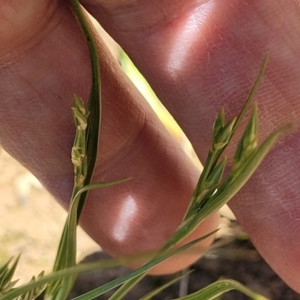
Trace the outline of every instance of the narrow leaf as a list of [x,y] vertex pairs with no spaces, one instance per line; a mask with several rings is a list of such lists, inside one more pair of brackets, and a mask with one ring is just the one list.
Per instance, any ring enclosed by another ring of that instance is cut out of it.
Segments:
[[[0,286],[0,294],[3,293],[7,292],[10,288],[11,289],[16,282],[11,282],[16,269],[20,258],[20,256],[19,254],[13,262],[13,258],[9,259],[10,260],[1,267]],[[12,263],[12,265],[10,268],[10,264]]]
[[258,76],[252,88],[244,106],[238,117],[237,117],[235,125],[233,129],[233,134],[234,134],[238,126],[243,118],[251,103],[255,95],[260,84],[266,69],[267,64],[269,55],[267,54],[264,59],[263,63]]
[[93,299],[122,284],[129,281],[129,280],[133,280],[133,282],[137,282],[139,280],[135,278],[140,276],[143,277],[145,273],[160,263],[171,257],[179,254],[187,250],[208,237],[215,233],[218,230],[216,230],[204,236],[185,245],[179,248],[170,250],[161,255],[157,256],[152,260],[138,269],[131,272],[131,273],[118,278],[108,283],[89,292],[83,295],[77,297],[71,300],[89,300]]
[[213,300],[227,292],[233,290],[237,290],[241,292],[249,297],[254,300],[268,300],[267,298],[252,291],[243,285],[233,280],[222,280],[215,282],[204,288],[196,292],[186,296],[180,298],[172,299],[175,300]]
[[123,299],[124,296],[135,286],[145,277],[143,276],[147,274],[145,273],[140,276],[138,276],[129,280],[122,285],[109,299],[110,300],[119,300]]
[[141,298],[139,299],[142,300],[149,300],[153,297],[157,295],[170,286],[176,283],[193,272],[193,270],[190,270],[182,275],[177,277],[170,281],[166,283],[160,287],[156,289],[155,289],[147,294]]
[[[264,142],[260,145],[255,153],[246,161],[242,171],[237,175],[234,173],[230,175],[228,179],[224,182],[218,190],[212,197],[207,205],[202,208],[202,213],[207,216],[215,212],[231,199],[242,187],[252,175],[272,147],[275,143],[280,135],[287,130],[291,128],[291,124],[288,124],[281,127],[269,135]],[[198,219],[203,219],[203,216]]]
[[[72,199],[77,192],[78,188],[91,182],[95,166],[98,150],[98,144],[100,132],[101,111],[100,72],[99,62],[96,44],[94,38],[78,0],[70,0],[71,5],[87,41],[91,61],[92,85],[88,103],[87,114],[82,117],[88,117],[87,121],[86,134],[84,140],[86,143],[85,148],[86,152],[85,157],[86,160],[82,167],[86,171],[83,177],[76,174],[77,171],[82,172],[75,167],[75,184]],[[80,194],[80,198],[76,207],[76,222],[71,222],[75,217],[69,215],[62,234],[53,270],[56,271],[76,264],[76,227],[88,193],[86,192]],[[60,300],[66,299],[67,295],[73,284],[75,277],[63,278],[61,285],[54,283],[47,288],[45,297],[50,299],[59,297]],[[75,120],[80,123],[80,113],[77,113]],[[80,107],[78,100],[74,105]],[[76,160],[79,153],[74,152]],[[75,101],[80,99],[75,97]],[[83,124],[75,124],[79,126]],[[81,107],[83,112],[84,107]],[[81,127],[81,130],[86,129]]]
[[[64,277],[77,274],[96,270],[97,269],[110,268],[119,266],[123,265],[127,263],[138,261],[142,259],[149,259],[155,255],[153,252],[149,254],[142,254],[133,256],[111,259],[94,263],[82,264],[69,268],[52,273],[36,280],[16,288],[10,291],[4,295],[0,296],[0,300],[10,300],[15,298],[33,289],[41,286],[41,285],[56,281],[61,278]],[[100,295],[104,293],[145,272],[154,267],[163,261],[171,257],[179,254],[189,249],[204,239],[211,235],[217,231],[213,231],[205,236],[200,238],[185,245],[177,249],[171,250],[162,255],[161,255],[151,262],[146,264],[140,268],[105,285],[106,286],[101,287],[103,292]],[[93,299],[83,295],[76,298],[77,299],[86,299],[88,300]],[[97,296],[97,292],[95,292],[96,296]]]
[[220,112],[214,123],[213,128],[213,137],[216,137],[217,135],[224,126],[225,124],[225,112],[223,107],[220,111]]

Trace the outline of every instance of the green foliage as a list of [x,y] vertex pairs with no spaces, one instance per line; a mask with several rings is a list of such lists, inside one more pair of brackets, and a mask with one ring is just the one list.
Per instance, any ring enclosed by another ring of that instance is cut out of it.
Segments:
[[[113,300],[122,299],[128,292],[134,286],[154,267],[167,259],[184,251],[191,251],[192,247],[202,240],[215,233],[215,231],[199,239],[178,248],[175,247],[197,227],[200,223],[226,203],[240,190],[254,172],[282,132],[290,126],[281,127],[269,135],[262,143],[258,146],[258,115],[255,103],[247,126],[236,148],[232,166],[227,166],[227,159],[222,154],[230,142],[246,112],[249,108],[264,73],[267,62],[266,57],[258,77],[240,114],[232,120],[226,122],[225,112],[223,108],[216,119],[213,128],[211,145],[200,177],[187,210],[180,225],[172,237],[155,253],[142,256],[149,261],[136,270],[74,299],[79,300],[89,300],[101,295],[112,289],[121,286],[109,299]],[[100,268],[114,267],[141,258],[141,255],[103,261],[94,264],[76,265],[76,227],[89,190],[123,182],[128,179],[105,183],[91,183],[98,151],[98,143],[100,132],[101,111],[100,74],[97,51],[93,37],[80,6],[78,0],[69,0],[88,43],[91,58],[92,80],[92,86],[87,108],[79,96],[74,95],[74,107],[72,108],[76,131],[74,142],[71,152],[71,159],[74,166],[74,185],[69,212],[61,238],[52,273],[45,276],[42,272],[37,278],[33,277],[28,284],[15,288],[16,281],[11,281],[20,257],[9,261],[0,268],[0,300],[33,300],[47,286],[44,299],[62,300],[66,299],[78,274]],[[230,280],[218,281],[195,293],[178,299],[213,299],[230,290],[236,289],[244,293],[253,299],[263,299],[238,283]],[[142,299],[149,299],[174,282],[179,278],[143,297]],[[225,168],[229,168],[229,172],[226,178],[223,178]]]
[[[7,295],[13,288],[18,281],[19,280],[16,280],[12,281],[13,276],[19,261],[20,255],[15,259],[11,258],[4,265],[0,267],[0,298],[2,298],[1,296]],[[8,299],[19,300],[33,300],[37,298],[43,291],[46,285],[47,284],[43,284],[39,283],[37,286],[32,288],[16,297],[10,298]],[[35,282],[44,276],[44,271],[42,271],[37,277],[33,276],[30,282]]]
[[219,280],[196,292],[186,296],[179,298],[173,300],[197,300],[201,299],[202,300],[206,300],[219,299],[218,297],[229,291],[234,290],[240,291],[246,295],[250,298],[254,300],[266,300],[268,299],[264,297],[253,292],[247,288],[243,285],[233,280]]
[[158,288],[154,290],[143,296],[140,300],[149,300],[153,297],[155,296],[161,292],[165,289],[181,280],[185,277],[189,275],[189,274],[193,272],[193,270],[188,271],[190,272],[185,272],[183,275],[179,276],[172,280],[171,280],[165,284]]
[[[13,276],[17,266],[20,256],[19,256],[12,262],[13,259],[12,258],[6,263],[2,266],[0,268],[0,295],[4,295],[6,293],[11,289],[12,289],[15,284],[16,284],[18,280],[16,280],[12,281]],[[12,263],[11,267],[10,268],[11,261]]]
[[[153,256],[153,252],[148,254],[135,255],[134,257],[123,257],[115,259],[100,261],[96,263],[84,264],[58,271],[52,273],[29,283],[14,289],[10,289],[4,296],[0,296],[0,300],[15,300],[16,297],[23,295],[33,289],[49,283],[58,282],[59,279],[78,275],[76,274],[92,271],[98,269],[111,268],[142,259],[148,259]],[[98,295],[101,295],[119,286],[125,282],[146,272],[160,263],[172,257],[188,250],[201,241],[202,241],[215,232],[214,231],[177,249],[173,249],[163,254],[157,256],[157,258],[148,263],[136,270],[135,270],[128,274],[118,278],[84,295],[74,298],[77,299],[92,299]],[[62,300],[57,295],[55,300]]]
[[[239,143],[235,152],[233,164],[227,178],[223,179],[223,173],[226,166],[226,158],[221,157],[236,131],[241,121],[248,109],[263,76],[267,64],[268,56],[266,56],[258,77],[243,108],[238,116],[232,120],[226,123],[224,110],[222,109],[217,117],[213,127],[213,135],[211,145],[201,174],[189,206],[181,223],[173,235],[157,253],[163,253],[175,246],[190,234],[194,230],[209,216],[217,211],[233,197],[243,186],[257,168],[276,141],[280,134],[290,127],[290,125],[283,126],[270,134],[259,147],[257,143],[258,138],[257,134],[258,120],[256,104],[254,106],[251,117]],[[127,292],[145,276],[145,273],[125,283],[110,299],[115,300],[122,299]]]
[[[70,211],[62,235],[53,269],[53,273],[76,265],[76,227],[87,196],[87,191],[77,194],[84,185],[89,185],[91,181],[95,166],[98,149],[98,142],[100,131],[101,108],[100,89],[100,71],[97,52],[93,36],[87,23],[79,3],[77,0],[69,0],[71,4],[83,31],[86,37],[90,55],[92,72],[92,85],[89,99],[88,108],[86,109],[81,99],[75,95],[74,100],[73,114],[76,127],[76,132],[71,154],[72,161],[74,165],[74,171],[75,175],[73,193],[72,192]],[[49,300],[54,299],[65,299],[72,287],[76,278],[75,276],[63,277],[60,281],[53,282],[46,289],[45,299]]]

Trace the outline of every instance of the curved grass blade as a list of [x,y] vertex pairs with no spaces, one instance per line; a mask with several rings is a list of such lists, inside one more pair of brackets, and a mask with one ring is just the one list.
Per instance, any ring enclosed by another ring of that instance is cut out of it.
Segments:
[[73,300],[90,300],[94,298],[104,294],[108,291],[113,289],[123,284],[140,276],[142,276],[151,269],[162,262],[171,257],[179,254],[189,249],[198,243],[202,241],[213,234],[219,230],[216,230],[212,232],[183,246],[179,248],[170,250],[162,254],[155,256],[155,259],[151,260],[140,268],[135,270],[128,274],[118,278],[110,282],[91,291],[85,294],[72,299]]
[[[100,134],[101,114],[102,111],[101,106],[101,87],[100,68],[98,54],[95,40],[92,32],[87,22],[84,14],[78,0],[69,0],[74,12],[86,38],[87,43],[90,57],[91,64],[92,80],[92,84],[87,107],[88,116],[86,140],[87,171],[86,177],[84,183],[85,185],[90,184],[93,174],[95,166],[97,156],[98,152],[98,143]],[[80,215],[86,198],[86,193],[81,194],[81,202],[78,209],[78,219]]]
[[[87,128],[80,128],[84,135],[80,135],[80,130],[76,132],[75,141],[74,146],[77,146],[78,138],[81,145],[80,150],[85,149],[83,165],[81,169],[84,170],[84,176],[81,176],[76,173],[80,168],[76,166],[78,156],[82,155],[73,146],[72,159],[75,162],[75,184],[71,198],[72,200],[80,188],[84,185],[90,184],[93,174],[98,151],[98,144],[100,132],[101,112],[100,71],[99,63],[96,45],[94,38],[78,0],[70,0],[71,5],[87,41],[91,61],[92,85],[88,103],[88,107],[86,113],[84,109],[83,116]],[[70,224],[68,220],[74,216],[68,217],[63,231],[54,265],[53,272],[64,268],[74,266],[76,263],[76,227],[88,193],[86,192],[80,194],[76,211],[76,224]],[[49,286],[46,291],[45,298],[50,299],[58,298],[61,300],[65,299],[74,282],[75,277],[64,278],[60,284],[54,283]],[[75,112],[78,112],[76,120],[81,120],[79,117],[81,112],[80,105],[80,99],[75,96]]]
[[40,275],[35,281],[32,281],[19,287],[15,288],[4,295],[0,295],[0,300],[8,300],[15,299],[15,297],[20,297],[24,294],[29,292],[33,289],[41,288],[44,285],[55,281],[66,276],[75,275],[81,273],[93,271],[99,269],[118,267],[123,265],[127,262],[135,261],[137,259],[145,259],[150,257],[148,256],[153,256],[153,254],[144,254],[137,257],[124,257],[115,259],[111,259],[94,263],[82,264],[73,267],[58,271],[42,277],[42,279]]
[[[147,255],[143,254],[119,258],[111,259],[94,263],[83,264],[79,265],[52,273],[41,278],[37,278],[36,281],[30,282],[26,284],[16,288],[10,291],[4,295],[0,296],[0,300],[10,300],[20,296],[25,293],[33,289],[52,282],[56,281],[60,278],[100,269],[116,267],[138,260],[144,259],[148,259],[154,255],[154,253],[148,253]],[[177,249],[171,250],[162,255],[158,257],[150,263],[146,264],[140,268],[105,285],[106,286],[100,287],[101,291],[100,295],[122,284],[128,280],[137,276],[145,272],[154,267],[163,261],[171,257],[186,251],[201,241],[217,231],[216,230],[203,237],[189,243]],[[94,298],[88,296],[83,295],[73,299],[84,299],[89,300]],[[96,298],[99,292],[94,290],[95,296]]]
[[217,298],[227,292],[232,290],[236,290],[241,292],[246,295],[250,298],[254,300],[267,300],[269,299],[252,291],[243,285],[233,280],[219,280],[200,290],[196,292],[186,296],[174,299],[173,300],[212,300]]
[[193,270],[190,270],[182,275],[177,277],[174,279],[166,283],[160,287],[152,291],[141,298],[138,300],[149,300],[153,297],[157,295],[165,289],[172,285],[176,283],[193,272]]
[[[76,238],[77,216],[78,207],[80,203],[80,195],[90,190],[98,188],[106,187],[122,183],[129,179],[124,179],[112,182],[106,182],[87,185],[78,190],[71,203],[70,208],[67,219],[63,237],[61,243],[60,251],[66,251],[65,253],[61,253],[56,263],[55,271],[74,266],[76,263],[76,248],[74,250],[74,246],[77,243]],[[55,283],[49,286],[48,291],[45,297],[47,299],[53,299],[56,297],[59,299],[65,299],[69,292],[72,287],[76,277],[65,277],[61,283]]]
[[137,276],[127,281],[107,300],[118,300],[123,299],[124,296],[128,294],[129,291],[141,281],[146,273],[144,273],[139,276]]
[[57,280],[67,276],[74,275],[81,273],[92,271],[101,268],[110,268],[123,265],[124,263],[124,258],[120,259],[117,259],[101,262],[90,264],[78,265],[74,267],[54,272],[41,278],[38,278],[35,280],[11,290],[4,295],[0,295],[0,300],[11,300],[21,296],[29,292],[33,289],[39,288],[46,284],[48,284],[57,281]]

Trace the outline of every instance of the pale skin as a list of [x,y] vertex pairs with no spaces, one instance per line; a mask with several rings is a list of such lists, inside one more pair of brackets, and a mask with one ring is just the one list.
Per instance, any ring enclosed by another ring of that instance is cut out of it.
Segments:
[[[151,0],[125,1],[90,0],[81,2],[127,52],[151,84],[157,94],[185,131],[200,158],[204,160],[209,146],[212,123],[222,105],[231,117],[238,113],[257,75],[266,51],[270,53],[268,68],[256,98],[259,107],[261,139],[281,124],[293,121],[294,131],[273,149],[246,187],[230,202],[230,206],[262,255],[270,265],[293,289],[300,292],[300,207],[298,198],[300,193],[299,153],[300,149],[299,117],[300,109],[300,6],[297,0],[213,0],[207,1]],[[87,47],[66,0],[22,1],[10,0],[0,4],[0,94],[1,99],[0,120],[0,142],[3,147],[36,175],[61,204],[67,207],[73,185],[73,168],[69,158],[75,131],[71,111],[73,93],[87,100],[90,86],[90,68]],[[81,224],[91,236],[113,255],[132,253],[159,247],[178,225],[191,195],[199,174],[122,73],[109,55],[100,39],[99,51],[102,74],[103,98],[103,118],[100,153],[94,181],[106,181],[132,177],[130,181],[116,186],[91,192]],[[217,216],[213,216],[198,228],[191,239],[217,228]],[[158,272],[171,272],[173,264],[165,264]],[[189,264],[191,259],[182,258],[179,268]]]

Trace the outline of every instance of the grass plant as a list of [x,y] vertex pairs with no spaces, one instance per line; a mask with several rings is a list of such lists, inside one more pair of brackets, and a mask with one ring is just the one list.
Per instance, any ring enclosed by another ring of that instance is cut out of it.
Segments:
[[[67,298],[76,278],[79,273],[86,272],[101,268],[108,268],[118,266],[136,259],[146,258],[148,262],[136,270],[74,299],[79,300],[93,299],[116,287],[120,287],[110,298],[110,300],[122,299],[147,273],[150,269],[167,259],[184,251],[190,251],[195,244],[215,233],[215,231],[179,248],[175,246],[193,231],[200,223],[226,203],[240,190],[260,164],[278,138],[290,125],[284,126],[274,131],[259,145],[258,140],[258,111],[257,104],[251,104],[264,73],[267,63],[268,55],[264,60],[259,74],[239,115],[234,119],[226,121],[224,108],[220,112],[213,125],[211,144],[204,167],[186,212],[179,227],[173,235],[157,252],[107,260],[91,264],[77,265],[76,260],[76,227],[89,190],[121,183],[129,179],[123,179],[112,182],[98,183],[92,183],[92,178],[98,151],[98,143],[101,126],[101,96],[100,73],[97,50],[95,45],[94,38],[78,0],[69,0],[87,41],[91,60],[92,78],[92,86],[87,108],[79,97],[74,94],[74,105],[72,109],[76,131],[74,142],[71,152],[72,162],[74,166],[74,185],[69,212],[62,234],[53,270],[49,275],[42,273],[23,286],[15,287],[17,280],[13,280],[13,275],[19,261],[19,257],[10,260],[0,268],[0,300],[33,300],[44,290],[44,300],[63,300]],[[178,298],[187,300],[196,299],[215,299],[229,290],[236,289],[253,299],[266,299],[233,280],[220,280],[195,293]],[[227,158],[223,156],[224,151],[228,145],[245,115],[252,105],[252,111],[248,123],[236,148],[232,165],[227,166]],[[180,277],[172,281],[144,296],[142,300],[150,299],[162,290],[180,279]],[[225,167],[229,169],[228,175],[224,178]]]

